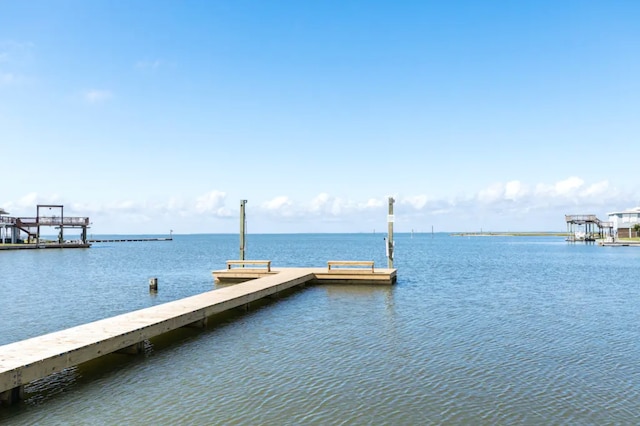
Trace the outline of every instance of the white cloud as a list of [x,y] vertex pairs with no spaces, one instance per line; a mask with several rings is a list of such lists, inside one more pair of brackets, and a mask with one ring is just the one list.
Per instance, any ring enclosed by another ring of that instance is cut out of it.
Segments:
[[124,200],[126,201],[121,201],[113,203],[108,206],[109,209],[119,211],[132,212],[138,210],[139,207],[136,202],[135,202],[131,200]]
[[480,191],[477,196],[477,201],[488,204],[499,202],[509,201],[513,202],[523,198],[529,193],[527,189],[519,180],[514,180],[506,183],[495,183]]
[[301,209],[316,215],[324,215],[337,216],[350,214],[361,211],[375,209],[381,207],[384,202],[380,199],[371,198],[364,202],[359,203],[352,201],[334,197],[326,193],[322,193],[312,199],[308,207]]
[[575,177],[571,177],[563,181],[557,182],[555,185],[555,190],[558,195],[563,195],[568,194],[579,188],[583,186],[584,182],[581,178]]
[[218,217],[227,217],[231,215],[230,210],[225,206],[226,196],[225,192],[215,190],[196,198],[195,209],[198,214],[212,214]]
[[515,180],[506,183],[505,187],[504,198],[508,200],[512,200],[514,201],[528,194],[528,190],[524,187],[520,181]]
[[185,204],[183,200],[179,198],[175,197],[171,197],[168,202],[166,208],[167,210],[172,211],[179,211],[184,209],[185,208]]
[[16,207],[23,208],[27,207],[32,208],[39,204],[40,202],[38,194],[34,192],[30,192],[32,193],[27,194],[18,200],[15,204]]
[[284,218],[289,219],[302,216],[300,205],[296,207],[293,201],[288,196],[278,196],[270,200],[264,202],[259,205],[260,209],[270,217]]
[[492,203],[496,201],[501,200],[505,190],[503,183],[495,183],[490,186],[484,189],[479,192],[477,197],[478,201],[485,203]]
[[328,203],[330,199],[330,198],[329,194],[325,193],[321,193],[311,200],[310,206],[309,209],[310,212],[318,212],[323,211],[325,207]]
[[104,102],[109,100],[114,97],[110,91],[106,90],[91,89],[84,92],[84,99],[89,103],[94,104]]
[[[35,192],[31,192],[18,199],[17,201],[9,202],[5,205],[5,209],[23,213],[24,211],[31,212],[35,215],[37,204],[62,204],[60,201],[60,197],[56,194],[52,194],[44,196]],[[17,215],[25,215],[21,213]],[[28,215],[32,213],[27,213]]]
[[[640,193],[624,192],[607,181],[587,183],[576,176],[556,182],[529,184],[516,180],[492,184],[475,194],[461,194],[447,198],[437,198],[424,194],[397,197],[395,213],[397,230],[403,233],[403,226],[412,229],[430,229],[433,224],[436,229],[453,231],[478,229],[509,230],[562,230],[564,226],[564,214],[594,213],[605,220],[607,212],[637,203]],[[237,217],[238,205],[227,206],[227,193],[214,190],[191,199],[178,196],[168,196],[163,200],[120,199],[97,203],[67,203],[57,194],[43,196],[34,192],[0,206],[17,216],[29,216],[35,213],[36,204],[66,204],[65,214],[90,217],[97,232],[110,232],[127,233],[144,232],[151,233],[171,229],[181,232],[229,232],[229,218]],[[367,198],[360,200],[345,199],[323,192],[302,203],[283,194],[263,201],[255,200],[257,208],[252,209],[249,220],[262,232],[359,232],[377,228],[385,223],[387,197]],[[528,187],[538,188],[534,191],[527,191]]]
[[[403,198],[400,203],[409,205],[415,209],[418,210],[422,209],[427,204],[428,198],[426,195],[419,195]],[[380,201],[380,203],[375,207],[380,207],[384,206],[384,202]]]
[[331,206],[328,212],[334,216],[338,216],[342,214],[347,213],[350,209],[350,203],[339,198],[335,198],[331,204]]
[[383,199],[370,198],[364,205],[364,208],[367,209],[376,208],[384,206],[385,202]]
[[609,191],[609,182],[606,180],[600,182],[594,183],[584,190],[580,192],[580,197],[594,197],[607,195]]
[[278,196],[261,204],[261,207],[266,210],[273,211],[281,210],[292,206],[291,200],[286,196]]

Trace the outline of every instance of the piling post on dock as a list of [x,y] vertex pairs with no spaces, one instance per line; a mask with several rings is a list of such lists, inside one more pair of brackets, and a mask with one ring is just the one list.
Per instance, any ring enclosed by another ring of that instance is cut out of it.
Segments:
[[393,197],[389,197],[388,202],[388,229],[387,248],[388,268],[393,268],[393,252],[394,250],[393,233],[394,216],[393,209],[393,205],[395,201]]
[[248,200],[241,200],[240,203],[240,253],[239,260],[245,260],[245,239],[246,225],[245,206]]

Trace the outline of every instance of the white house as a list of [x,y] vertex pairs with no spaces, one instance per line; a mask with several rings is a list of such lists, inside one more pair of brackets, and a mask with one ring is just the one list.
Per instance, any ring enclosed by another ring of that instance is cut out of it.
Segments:
[[608,214],[609,218],[609,221],[613,222],[613,227],[616,233],[620,237],[631,237],[632,235],[637,236],[633,230],[635,224],[640,223],[640,207],[635,208],[619,212],[613,212]]

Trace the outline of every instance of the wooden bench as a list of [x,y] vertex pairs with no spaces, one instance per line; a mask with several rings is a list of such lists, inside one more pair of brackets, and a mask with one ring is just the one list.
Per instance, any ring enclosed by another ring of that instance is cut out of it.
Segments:
[[371,268],[371,272],[374,272],[374,261],[328,261],[328,272],[332,271],[332,267],[339,266],[346,266],[369,267]]
[[232,265],[239,265],[243,267],[247,265],[262,265],[266,266],[266,268],[267,272],[271,272],[271,261],[269,260],[229,260],[225,263],[227,264],[227,268],[228,270],[232,269]]

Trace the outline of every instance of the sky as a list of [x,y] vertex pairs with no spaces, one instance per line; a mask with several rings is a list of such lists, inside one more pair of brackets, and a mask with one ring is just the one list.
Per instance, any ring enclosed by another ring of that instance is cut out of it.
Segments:
[[387,229],[388,197],[394,197],[395,232],[566,231],[564,214],[595,214],[605,220],[607,213],[640,206],[639,162],[640,158],[640,2],[630,1],[363,1],[202,1],[0,0],[0,206],[15,216],[35,216],[37,204],[64,204],[66,216],[90,217],[93,234],[169,233],[238,233],[240,200],[245,199],[248,233],[383,232]]

